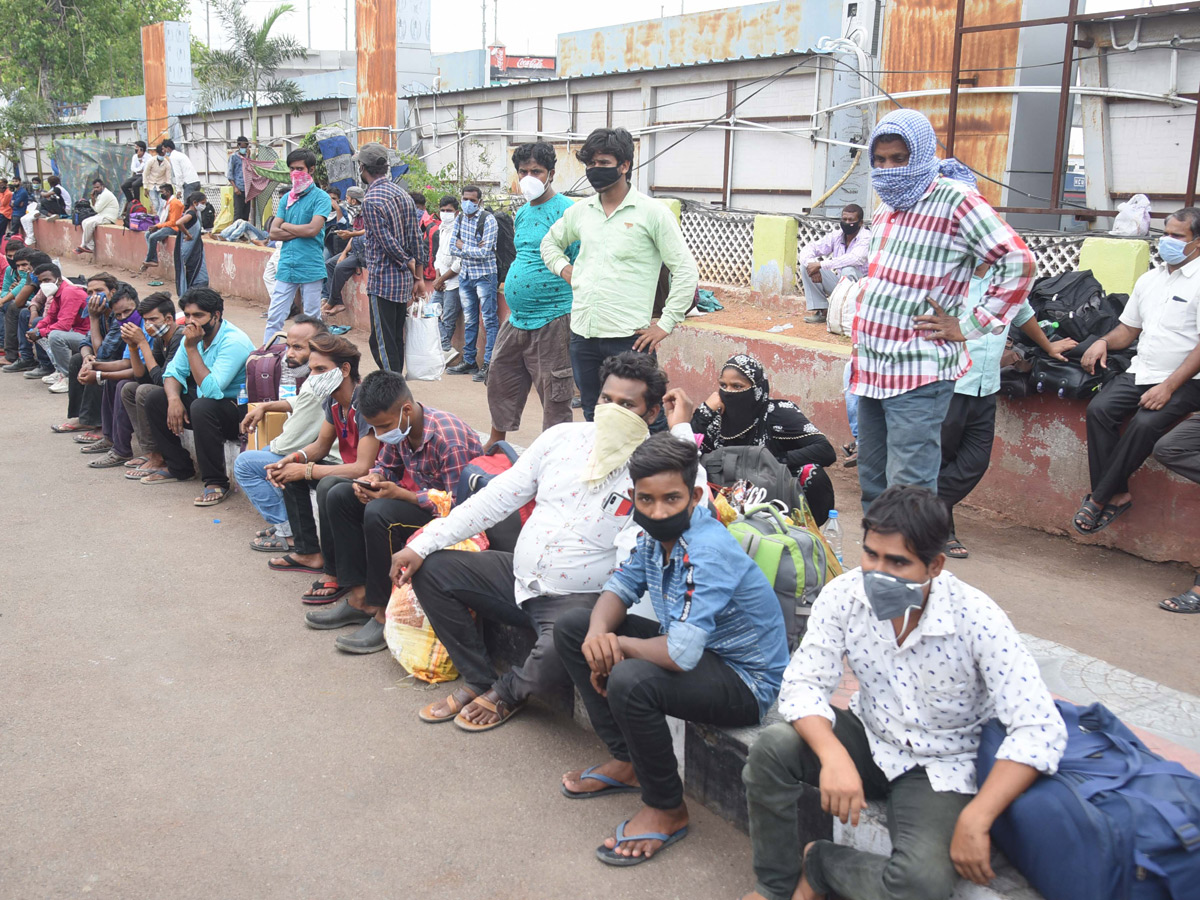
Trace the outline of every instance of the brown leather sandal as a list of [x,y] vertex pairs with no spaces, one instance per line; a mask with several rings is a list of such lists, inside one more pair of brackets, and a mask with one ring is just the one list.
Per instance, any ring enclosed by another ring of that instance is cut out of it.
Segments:
[[[468,704],[476,699],[478,695],[466,687],[457,689],[443,701],[437,701],[426,706],[418,714],[421,720],[428,723],[437,723],[454,721],[458,713]],[[435,715],[433,709],[441,704],[447,705],[450,711],[448,715],[442,716]]]
[[523,702],[510,707],[494,690],[490,690],[483,695],[476,697],[472,702],[490,712],[497,714],[498,719],[490,724],[478,725],[465,719],[460,712],[454,719],[456,725],[462,730],[470,732],[481,732],[493,729],[503,724],[520,710],[524,706]]

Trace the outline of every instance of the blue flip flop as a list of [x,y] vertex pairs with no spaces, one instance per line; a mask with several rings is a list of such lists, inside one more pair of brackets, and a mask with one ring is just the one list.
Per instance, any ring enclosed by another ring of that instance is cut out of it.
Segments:
[[641,787],[626,784],[603,774],[594,774],[598,766],[594,766],[585,770],[580,776],[580,780],[589,779],[596,780],[606,785],[602,790],[587,792],[582,791],[578,792],[569,790],[564,783],[561,787],[562,794],[571,799],[584,799],[613,794],[641,792]]
[[[688,832],[688,826],[683,827],[671,835],[663,833],[648,833],[631,836],[625,836],[624,827],[630,823],[628,819],[616,829],[617,847],[622,843],[643,840],[657,840],[662,841],[662,845],[652,854],[655,858],[666,848],[684,838]],[[653,857],[641,856],[624,856],[616,852],[616,848],[611,849],[602,844],[596,851],[596,856],[602,862],[608,865],[622,867],[638,865]]]

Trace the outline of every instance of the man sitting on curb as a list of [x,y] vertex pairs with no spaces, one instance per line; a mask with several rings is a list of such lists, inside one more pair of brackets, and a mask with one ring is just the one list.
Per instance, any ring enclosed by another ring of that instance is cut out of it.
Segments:
[[179,300],[186,319],[182,349],[165,369],[162,393],[156,392],[148,399],[146,411],[156,447],[165,459],[166,467],[141,479],[143,484],[158,484],[188,480],[196,474],[191,455],[180,442],[185,426],[191,425],[195,441],[196,456],[205,487],[202,495],[193,502],[202,507],[217,505],[227,497],[230,486],[225,463],[224,442],[238,440],[238,427],[245,414],[236,399],[244,385],[246,362],[255,345],[243,331],[224,319],[222,295],[207,287],[189,289]]
[[[266,522],[267,528],[259,533],[250,543],[252,549],[264,552],[287,552],[290,548],[291,531],[281,489],[268,482],[267,467],[288,455],[304,448],[316,440],[324,420],[323,405],[326,397],[316,395],[306,379],[294,397],[256,404],[248,410],[240,426],[241,433],[248,434],[255,430],[268,412],[280,412],[288,415],[280,433],[265,450],[244,450],[236,459],[234,469],[237,483]],[[286,367],[294,370],[307,365],[310,352],[309,341],[318,334],[328,332],[328,328],[321,319],[303,314],[296,317],[287,332]],[[340,458],[321,462],[340,463]]]
[[130,349],[130,361],[135,380],[124,383],[121,392],[122,405],[137,437],[142,456],[135,461],[139,465],[127,472],[125,478],[139,480],[166,466],[158,451],[149,423],[146,406],[156,388],[161,389],[165,370],[177,353],[184,337],[183,328],[176,323],[176,306],[167,292],[158,292],[147,296],[137,308],[143,320],[142,329],[128,324],[121,327],[121,336]]
[[807,324],[822,324],[826,322],[829,297],[841,276],[856,280],[866,276],[871,233],[864,225],[862,207],[852,203],[842,209],[839,228],[830,232],[822,238],[811,242],[802,249],[798,263],[808,315],[803,318]]
[[[419,713],[424,722],[455,721],[463,730],[481,731],[503,724],[531,696],[568,681],[553,644],[553,626],[563,613],[574,608],[589,610],[618,561],[613,542],[628,523],[631,512],[627,459],[645,439],[663,404],[668,378],[649,355],[626,352],[605,361],[595,423],[563,423],[541,434],[511,468],[441,520],[435,522],[393,558],[392,575],[398,584],[410,580],[431,624],[463,678],[464,687]],[[499,678],[472,615],[537,630],[538,642],[525,660]],[[534,498],[537,502],[511,553],[490,550],[478,553],[443,549],[500,523]],[[694,441],[690,428],[691,404],[672,393],[669,404],[678,436]]]
[[[562,791],[570,799],[640,789],[644,806],[595,852],[602,863],[618,866],[638,865],[687,835],[688,815],[667,715],[720,726],[755,726],[775,701],[788,658],[785,629],[778,597],[758,566],[703,503],[705,489],[696,483],[699,464],[696,441],[659,433],[637,448],[629,459],[635,521],[644,531],[632,556],[613,573],[591,612],[576,608],[560,617],[554,633],[555,645],[587,709],[590,721],[613,757],[606,763],[563,776]],[[627,614],[647,591],[657,620]]]
[[[332,629],[354,624],[362,626],[356,633],[336,640],[338,650],[365,655],[385,649],[384,615],[390,596],[389,559],[417,530],[432,520],[437,510],[428,495],[431,490],[454,492],[467,463],[483,453],[477,433],[457,416],[417,403],[402,376],[390,371],[376,371],[365,378],[360,389],[359,410],[382,444],[376,464],[362,481],[344,481],[317,495],[325,499],[319,515],[331,524],[331,541],[322,536],[322,552],[335,558],[338,586],[350,589],[344,600],[330,609],[306,614],[306,624],[315,629]],[[272,569],[323,572],[319,569],[288,564],[289,557],[272,562]]]
[[[865,514],[862,565],[828,583],[814,604],[805,637],[785,672],[778,710],[787,721],[767,727],[751,749],[744,771],[757,886],[744,900],[812,900],[832,893],[847,900],[886,900],[898,897],[947,900],[960,876],[982,885],[990,881],[990,828],[998,816],[1043,773],[1054,773],[1066,747],[1067,731],[1035,663],[1007,616],[991,599],[943,570],[950,522],[945,505],[928,489],[898,484],[884,490]],[[804,784],[820,787],[822,810],[856,827],[867,800],[887,800],[893,850],[889,857],[822,840],[808,844],[800,856],[797,805]],[[987,781],[977,786],[975,763],[982,725],[997,716],[1008,731]],[[847,710],[835,709],[828,702],[844,673],[844,659],[861,686]]]
[[[1200,484],[1200,415],[1194,415],[1186,419],[1156,442],[1153,452],[1154,458],[1165,467],[1181,476]],[[1198,570],[1191,588],[1175,596],[1159,602],[1160,608],[1172,612],[1184,614],[1200,613],[1200,570]]]
[[81,287],[64,278],[58,266],[50,262],[38,267],[33,274],[47,300],[44,314],[36,325],[37,337],[30,333],[31,340],[45,341],[45,347],[53,366],[53,373],[44,378],[53,393],[66,393],[67,387],[66,380],[71,356],[82,343],[88,331],[87,292]]

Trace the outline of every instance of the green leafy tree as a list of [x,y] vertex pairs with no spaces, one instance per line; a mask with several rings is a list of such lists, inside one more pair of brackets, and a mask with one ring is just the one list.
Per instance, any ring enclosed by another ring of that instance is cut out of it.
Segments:
[[194,60],[194,72],[201,86],[196,106],[203,113],[209,113],[219,102],[238,101],[249,102],[251,109],[251,141],[256,143],[258,135],[258,111],[260,103],[285,104],[297,109],[302,99],[302,92],[294,80],[276,78],[276,71],[287,59],[304,54],[305,48],[296,39],[285,35],[272,36],[272,31],[281,18],[293,11],[293,6],[285,3],[273,8],[260,25],[255,26],[247,18],[238,0],[217,0],[214,10],[232,42],[228,50],[206,49],[198,60]]
[[52,117],[49,105],[34,92],[26,90],[5,92],[3,99],[4,106],[0,106],[0,155],[8,159],[8,165],[0,170],[14,171],[20,160],[22,150],[26,137],[34,130],[37,125],[49,122]]
[[0,0],[0,20],[7,24],[0,34],[0,92],[6,94],[26,88],[46,101],[66,105],[84,105],[99,93],[114,96],[136,95],[144,92],[140,27],[162,21],[187,20],[188,0],[139,0],[135,4],[121,0]]

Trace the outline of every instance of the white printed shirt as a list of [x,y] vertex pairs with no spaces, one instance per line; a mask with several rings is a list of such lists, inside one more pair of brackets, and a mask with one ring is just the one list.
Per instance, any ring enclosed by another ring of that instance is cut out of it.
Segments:
[[917,767],[925,768],[934,791],[976,793],[976,757],[982,725],[997,716],[1009,731],[996,755],[1053,775],[1066,747],[1067,730],[1033,659],[1006,615],[989,597],[945,572],[936,577],[919,623],[901,647],[897,647],[892,623],[876,619],[863,591],[861,569],[854,569],[828,583],[814,604],[806,635],[785,671],[778,710],[789,722],[817,714],[835,721],[829,699],[842,676],[844,656],[861,687],[851,700],[851,709],[864,724],[873,759],[890,781]]
[[[621,467],[595,488],[584,483],[584,473],[595,439],[594,423],[564,423],[543,432],[509,470],[493,478],[485,488],[440,519],[436,519],[408,544],[421,558],[488,529],[535,498],[537,503],[520,533],[514,552],[515,595],[518,605],[537,596],[561,596],[578,593],[599,593],[619,562],[616,540],[632,519],[631,483],[626,466]],[[672,431],[677,437],[695,442],[689,424],[678,424]]]

